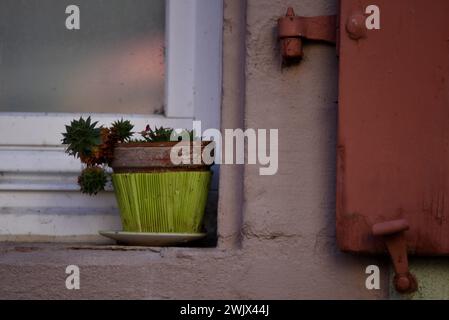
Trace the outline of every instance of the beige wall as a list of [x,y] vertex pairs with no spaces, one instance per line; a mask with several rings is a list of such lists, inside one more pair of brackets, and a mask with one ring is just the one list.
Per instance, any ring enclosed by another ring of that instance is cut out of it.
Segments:
[[324,297],[347,298],[367,298],[382,297],[382,292],[369,292],[364,287],[365,267],[372,262],[382,267],[386,279],[386,268],[373,259],[356,258],[340,253],[336,247],[335,230],[335,161],[338,88],[337,71],[338,63],[335,47],[319,44],[305,45],[305,60],[298,65],[282,69],[277,46],[275,28],[277,18],[285,13],[287,6],[292,5],[299,16],[337,14],[337,0],[308,0],[287,1],[249,0],[247,11],[247,38],[245,126],[252,128],[279,128],[279,173],[273,177],[257,175],[257,168],[245,168],[244,248],[253,252],[266,249],[265,258],[252,267],[251,277],[254,281],[261,276],[270,279],[258,291],[258,296],[277,294],[281,296],[308,298]]
[[[305,49],[306,58],[300,65],[281,69],[275,33],[276,20],[292,4],[299,15],[335,14],[337,10],[335,0],[299,0],[293,1],[251,0],[247,1],[246,24],[244,18],[245,1],[239,0],[225,0],[223,104],[222,121],[224,127],[279,128],[279,172],[275,177],[259,176],[257,167],[223,166],[221,172],[219,212],[218,219],[219,247],[212,249],[171,248],[148,250],[92,250],[88,248],[69,249],[59,246],[16,245],[2,246],[0,254],[0,298],[88,298],[293,298],[384,298],[387,291],[387,265],[373,258],[354,257],[339,252],[335,244],[335,160],[337,97],[337,60],[334,47],[318,44],[307,45]],[[382,268],[382,291],[369,291],[365,289],[365,268],[372,263]],[[81,269],[81,290],[74,292],[64,288],[65,268],[67,264],[78,264]]]

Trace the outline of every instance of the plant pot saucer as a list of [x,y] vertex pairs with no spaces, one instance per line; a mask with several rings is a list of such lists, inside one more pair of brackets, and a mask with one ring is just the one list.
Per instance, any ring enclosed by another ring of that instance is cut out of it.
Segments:
[[114,231],[99,231],[99,234],[106,237],[117,241],[118,243],[123,244],[135,246],[172,246],[186,243],[191,241],[198,240],[206,236],[206,233],[154,233],[136,232]]

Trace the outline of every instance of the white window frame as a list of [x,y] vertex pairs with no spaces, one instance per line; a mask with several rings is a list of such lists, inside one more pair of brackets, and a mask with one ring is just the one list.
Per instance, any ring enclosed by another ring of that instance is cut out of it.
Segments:
[[[68,191],[78,188],[75,181],[68,182],[66,178],[55,184],[55,173],[65,174],[79,172],[81,165],[78,160],[71,159],[63,153],[61,142],[61,134],[64,130],[64,125],[81,116],[90,116],[104,126],[120,118],[130,119],[137,129],[144,128],[146,124],[179,128],[192,128],[192,120],[201,120],[203,129],[220,127],[221,76],[222,0],[166,0],[166,79],[164,115],[143,114],[52,113],[0,112],[0,173],[9,176],[7,183],[0,178],[0,190],[53,190]],[[30,183],[23,175],[24,173],[32,175],[48,173],[52,175],[53,180]],[[21,176],[14,180],[14,174]]]
[[[117,211],[115,198],[112,192],[104,192],[94,197],[83,195],[78,191],[77,178],[82,168],[80,161],[65,154],[61,141],[64,126],[74,118],[90,116],[104,126],[122,117],[130,119],[137,129],[144,128],[146,124],[178,128],[192,128],[192,120],[201,120],[203,130],[210,128],[220,128],[222,41],[223,5],[222,0],[166,0],[166,28],[165,32],[166,46],[166,79],[164,115],[121,114],[29,113],[10,113],[0,112],[0,240],[35,241],[41,239],[45,241],[59,241],[63,238],[74,235],[82,240],[97,234],[98,230],[120,228],[120,220]],[[20,237],[26,234],[26,240]]]

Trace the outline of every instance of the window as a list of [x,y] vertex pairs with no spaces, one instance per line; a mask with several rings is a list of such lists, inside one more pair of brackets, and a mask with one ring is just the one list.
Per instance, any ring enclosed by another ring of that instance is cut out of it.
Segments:
[[69,31],[65,26],[66,15],[64,10],[71,4],[71,0],[35,0],[21,1],[8,0],[0,2],[0,17],[2,28],[0,77],[2,89],[0,93],[0,111],[13,112],[78,112],[150,114],[162,109],[164,96],[164,38],[165,2],[161,0],[134,0],[130,1],[112,0],[107,1],[95,0],[85,0],[76,2],[80,10],[80,30]]
[[194,119],[202,120],[204,129],[211,127],[218,128],[221,93],[221,44],[222,0],[214,0],[120,1],[82,0],[77,2],[80,8],[81,30],[66,30],[65,25],[65,8],[71,1],[49,0],[34,0],[24,1],[0,0],[1,15],[0,30],[1,49],[0,80],[0,238],[14,238],[18,235],[51,236],[95,236],[100,229],[120,229],[120,223],[113,193],[107,192],[92,198],[79,194],[76,179],[82,164],[67,156],[60,143],[65,124],[75,117],[91,115],[103,124],[108,124],[121,117],[129,118],[137,127],[144,128],[145,124],[190,128]]

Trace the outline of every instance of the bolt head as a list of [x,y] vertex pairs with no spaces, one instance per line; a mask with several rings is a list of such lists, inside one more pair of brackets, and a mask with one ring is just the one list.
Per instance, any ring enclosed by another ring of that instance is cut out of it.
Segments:
[[362,38],[365,38],[367,33],[366,22],[366,16],[361,13],[355,13],[351,15],[350,15],[347,21],[346,26],[346,30],[348,34],[349,37],[354,40],[358,40]]
[[409,289],[411,284],[410,281],[407,276],[401,276],[397,278],[396,283],[395,285],[398,292],[407,292]]
[[406,294],[415,292],[418,288],[418,283],[416,278],[413,274],[409,273],[405,273],[407,274],[399,274],[395,276],[394,280],[394,284],[396,289],[399,293]]

